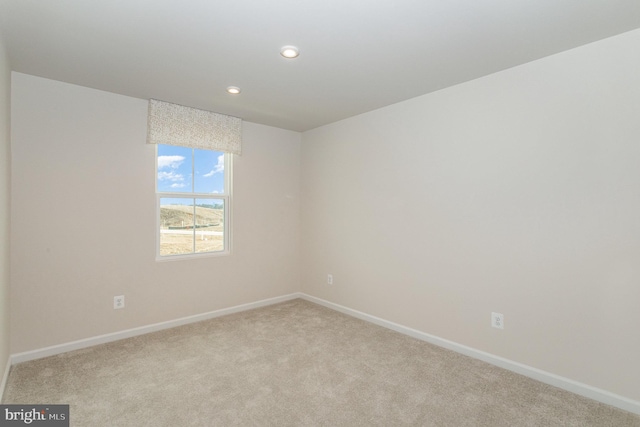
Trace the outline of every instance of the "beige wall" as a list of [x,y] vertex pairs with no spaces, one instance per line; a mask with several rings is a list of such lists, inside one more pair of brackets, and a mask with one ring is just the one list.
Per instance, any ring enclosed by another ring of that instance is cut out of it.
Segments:
[[9,326],[10,322],[9,313],[10,269],[10,180],[11,161],[10,140],[10,81],[11,73],[2,38],[0,35],[0,372],[0,376],[3,375],[10,351],[9,344]]
[[[302,192],[303,292],[468,346],[640,401],[640,309],[640,48],[640,29],[470,82],[303,133],[302,163],[303,177]],[[504,313],[506,328],[502,330],[490,328],[490,312]],[[326,273],[334,274],[334,285],[326,285]]]
[[[155,259],[155,211],[154,178],[155,147],[146,144],[146,101],[13,72],[12,85],[12,215],[12,309],[11,352],[17,353],[260,300],[299,291],[299,183],[300,133],[245,122],[243,156],[234,158],[233,251],[231,256],[158,263]],[[113,296],[125,294],[126,309],[113,311]]]

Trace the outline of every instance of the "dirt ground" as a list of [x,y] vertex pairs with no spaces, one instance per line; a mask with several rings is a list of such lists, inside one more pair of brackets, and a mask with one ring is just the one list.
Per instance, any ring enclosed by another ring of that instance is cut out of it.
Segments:
[[[194,253],[193,219],[193,207],[178,205],[162,205],[161,213],[160,256]],[[196,225],[210,225],[195,229],[195,253],[224,251],[224,235],[211,235],[206,232],[213,232],[222,233],[224,229],[224,217],[222,209],[215,209],[197,206],[196,211]],[[169,227],[182,227],[176,230],[169,230]]]

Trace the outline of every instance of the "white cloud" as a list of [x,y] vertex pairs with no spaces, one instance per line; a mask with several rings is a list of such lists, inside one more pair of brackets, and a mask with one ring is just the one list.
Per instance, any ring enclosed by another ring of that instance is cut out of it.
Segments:
[[163,181],[180,182],[184,181],[184,176],[181,174],[170,171],[168,172],[162,171],[158,173],[158,180]]
[[218,161],[217,163],[211,171],[206,174],[202,175],[205,177],[210,177],[217,173],[220,173],[224,171],[224,155],[220,155],[217,160]]
[[171,156],[158,156],[158,169],[162,169],[168,167],[174,169],[178,168],[183,162],[186,158],[184,156],[175,155]]
[[182,183],[174,183],[169,187],[174,188],[182,188],[186,186],[186,184]]

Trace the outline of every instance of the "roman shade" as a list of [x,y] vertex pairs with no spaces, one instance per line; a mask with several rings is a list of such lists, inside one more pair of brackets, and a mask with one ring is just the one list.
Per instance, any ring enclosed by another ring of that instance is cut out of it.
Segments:
[[241,155],[241,134],[242,120],[239,118],[161,101],[150,98],[148,110],[148,127],[147,144],[164,144],[226,152]]

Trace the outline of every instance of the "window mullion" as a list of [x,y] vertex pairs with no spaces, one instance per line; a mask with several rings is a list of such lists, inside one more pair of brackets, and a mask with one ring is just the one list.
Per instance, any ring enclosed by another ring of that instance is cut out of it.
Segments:
[[196,200],[194,197],[193,201],[192,226],[192,239],[193,237],[192,253],[196,253]]
[[192,238],[193,242],[192,247],[192,253],[196,254],[196,200],[195,195],[196,191],[195,186],[195,150],[193,147],[191,151],[192,158],[191,165],[192,169],[191,178],[192,179],[191,188],[192,193],[194,196],[192,206],[193,204],[192,219]]

